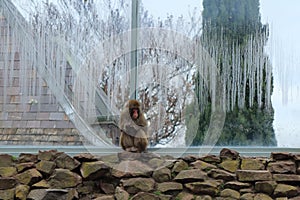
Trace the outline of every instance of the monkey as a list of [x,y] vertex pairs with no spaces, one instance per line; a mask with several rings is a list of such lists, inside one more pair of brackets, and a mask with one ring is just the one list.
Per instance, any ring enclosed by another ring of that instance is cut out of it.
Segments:
[[147,127],[147,122],[144,115],[143,111],[142,111],[140,102],[136,100],[128,100],[125,104],[123,110],[121,111],[119,124],[120,132],[120,145],[125,151],[141,153],[141,152],[145,152],[148,144]]

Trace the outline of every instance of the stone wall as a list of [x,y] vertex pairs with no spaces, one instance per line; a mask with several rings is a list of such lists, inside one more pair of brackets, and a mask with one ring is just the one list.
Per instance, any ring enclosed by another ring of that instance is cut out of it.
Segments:
[[99,156],[88,154],[82,154],[71,157],[65,153],[54,150],[48,151],[41,151],[36,154],[20,154],[18,158],[5,154],[0,155],[0,199],[32,199],[36,200],[57,199],[85,199],[110,200],[145,199],[150,200],[155,199],[167,200],[171,199],[178,200],[198,200],[223,199],[264,200],[273,199],[282,200],[289,199],[300,200],[300,154],[296,155],[288,153],[272,153],[270,158],[261,158],[241,157],[238,152],[228,149],[222,149],[219,156],[211,155],[199,157],[195,156],[189,156],[178,158],[157,155],[153,153],[141,153],[143,154],[124,152],[107,156]]

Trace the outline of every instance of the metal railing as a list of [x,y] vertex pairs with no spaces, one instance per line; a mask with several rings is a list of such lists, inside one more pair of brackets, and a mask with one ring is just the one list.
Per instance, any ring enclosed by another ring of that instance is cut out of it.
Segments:
[[[158,148],[152,147],[148,149],[150,153],[151,152],[156,153],[160,155],[169,155],[175,157],[181,157],[189,155],[200,156],[200,152],[206,152],[206,154],[219,155],[220,151],[224,148],[228,148],[236,151],[240,153],[240,156],[251,157],[270,157],[271,152],[287,152],[293,154],[300,154],[300,148],[276,147],[261,147],[259,146],[255,147],[251,146],[240,147],[216,146],[214,147],[203,147],[171,148]],[[22,153],[30,153],[35,154],[39,152],[39,151],[54,150],[54,149],[60,152],[64,152],[71,156],[83,153],[89,153],[101,156],[115,154],[123,151],[118,147],[113,147],[105,148],[107,147],[85,146],[26,146],[0,145],[0,154],[8,154],[12,155],[17,156]]]

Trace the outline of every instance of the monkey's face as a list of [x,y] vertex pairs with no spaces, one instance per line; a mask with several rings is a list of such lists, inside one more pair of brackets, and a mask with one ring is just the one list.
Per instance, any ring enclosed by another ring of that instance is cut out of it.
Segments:
[[137,108],[131,108],[130,111],[130,115],[133,120],[137,120],[139,116],[139,109]]

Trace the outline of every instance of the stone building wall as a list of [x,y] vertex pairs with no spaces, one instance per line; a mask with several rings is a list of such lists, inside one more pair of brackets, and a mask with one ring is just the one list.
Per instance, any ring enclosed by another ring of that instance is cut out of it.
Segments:
[[[21,66],[20,61],[18,47],[13,47],[14,41],[10,38],[12,30],[10,28],[5,17],[0,15],[0,96],[0,144],[12,144],[41,145],[77,145],[81,144],[82,139],[74,125],[56,101],[55,98],[47,85],[39,76],[36,70],[29,67],[31,66]],[[28,88],[21,87],[24,82],[28,84]],[[66,81],[70,73],[71,68],[66,75]],[[9,56],[9,61],[6,57]]]
[[135,153],[123,152],[106,156],[99,156],[88,154],[80,154],[72,157],[64,153],[53,150],[47,151],[41,151],[36,154],[20,154],[17,158],[6,154],[0,155],[0,199],[26,199],[35,200],[58,199],[74,200],[78,199],[91,200],[139,200],[143,199],[152,200],[234,200],[238,199],[245,200],[300,200],[300,154],[282,153],[272,153],[270,157],[241,157],[238,152],[228,149],[222,149],[219,155],[191,156],[176,158],[149,153]]

